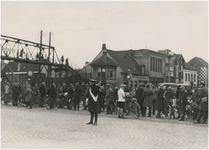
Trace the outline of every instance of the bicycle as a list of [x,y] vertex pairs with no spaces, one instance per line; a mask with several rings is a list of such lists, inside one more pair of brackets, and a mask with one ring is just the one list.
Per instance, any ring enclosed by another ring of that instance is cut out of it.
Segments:
[[118,114],[117,101],[112,101],[110,106],[113,113],[114,111],[116,115]]
[[58,108],[66,108],[64,107],[69,108],[68,105],[69,104],[69,100],[67,98],[67,94],[65,93],[63,94],[62,92],[61,95],[60,93],[56,99],[56,104]]
[[1,104],[7,106],[12,106],[13,102],[12,94],[5,94],[1,96]]
[[46,109],[51,110],[49,109],[53,109],[57,107],[58,107],[57,104],[56,97],[48,97],[48,95],[45,101],[45,105]]
[[131,114],[129,113],[133,113],[135,118],[138,119],[140,115],[141,110],[140,106],[137,102],[137,99],[132,97],[131,93],[127,92],[126,95],[125,100],[126,98],[126,101],[124,109],[124,114],[127,116]]

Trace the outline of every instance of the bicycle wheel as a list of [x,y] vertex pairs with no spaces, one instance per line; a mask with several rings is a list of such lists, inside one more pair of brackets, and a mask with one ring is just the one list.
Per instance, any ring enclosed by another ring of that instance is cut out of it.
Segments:
[[52,108],[50,108],[52,101],[51,103],[51,98],[47,98],[45,101],[45,105],[46,109],[50,110]]
[[1,104],[4,105],[5,105],[5,95],[1,96]]
[[174,108],[173,112],[174,110],[174,117],[177,118],[178,118],[179,114],[178,109],[176,108]]
[[24,98],[22,97],[20,97],[20,99],[19,97],[17,101],[18,105],[18,106],[23,107],[25,106]]
[[134,108],[133,106],[134,110],[134,116],[137,120],[139,118],[140,114],[140,107],[138,103],[134,103]]
[[56,102],[55,103],[57,108],[61,108],[60,107],[61,98],[56,98]]

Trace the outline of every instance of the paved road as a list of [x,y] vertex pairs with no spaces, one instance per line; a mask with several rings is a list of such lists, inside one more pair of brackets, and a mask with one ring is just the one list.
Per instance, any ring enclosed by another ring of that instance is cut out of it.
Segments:
[[132,116],[128,117],[128,119],[118,119],[116,115],[106,115],[103,113],[99,115],[97,126],[89,125],[85,125],[89,120],[89,115],[87,111],[71,111],[64,109],[45,110],[45,108],[27,109],[19,107],[9,107],[1,106],[1,148],[16,148],[23,149],[21,148],[33,149],[37,148],[60,149],[64,148],[73,149],[77,148],[82,149],[116,149],[171,149],[195,149],[199,148],[204,149],[208,149],[208,126],[200,124],[195,125],[190,122],[181,122],[174,120],[168,120],[152,118],[142,118],[136,119]]

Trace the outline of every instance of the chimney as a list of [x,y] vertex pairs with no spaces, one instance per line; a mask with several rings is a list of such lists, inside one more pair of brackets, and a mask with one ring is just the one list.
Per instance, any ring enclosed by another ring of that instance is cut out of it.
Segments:
[[106,44],[102,44],[102,50],[105,50],[106,48]]

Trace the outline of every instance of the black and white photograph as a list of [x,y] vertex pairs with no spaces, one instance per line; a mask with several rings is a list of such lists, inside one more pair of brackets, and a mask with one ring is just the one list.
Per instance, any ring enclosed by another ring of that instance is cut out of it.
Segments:
[[93,1],[8,1],[2,0],[0,4],[1,8],[1,80],[1,149],[208,149],[208,7],[208,1],[154,1]]

